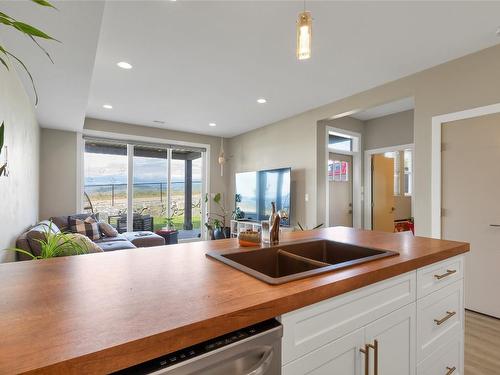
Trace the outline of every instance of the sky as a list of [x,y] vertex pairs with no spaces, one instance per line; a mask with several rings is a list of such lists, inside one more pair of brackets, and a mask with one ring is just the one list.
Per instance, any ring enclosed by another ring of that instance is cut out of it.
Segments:
[[[84,160],[85,180],[85,184],[96,184],[127,183],[127,156],[123,155],[113,155],[105,154],[85,153]],[[141,157],[134,157],[134,182],[166,182],[168,165],[167,160]],[[184,160],[171,160],[172,176],[172,181],[184,181]],[[193,180],[201,180],[201,158],[193,161]]]

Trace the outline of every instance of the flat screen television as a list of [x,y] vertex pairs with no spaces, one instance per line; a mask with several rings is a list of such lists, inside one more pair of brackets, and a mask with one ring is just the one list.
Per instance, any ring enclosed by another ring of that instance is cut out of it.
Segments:
[[235,206],[241,210],[241,220],[252,220],[259,221],[268,219],[271,212],[271,202],[275,202],[277,212],[281,214],[281,225],[290,226],[291,200],[291,168],[276,169],[236,173],[236,199]]

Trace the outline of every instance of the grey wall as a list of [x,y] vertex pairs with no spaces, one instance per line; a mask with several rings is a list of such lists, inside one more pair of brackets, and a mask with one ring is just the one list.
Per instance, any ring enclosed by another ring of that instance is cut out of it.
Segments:
[[[320,152],[324,152],[318,141],[318,121],[353,111],[371,108],[400,99],[411,97],[415,98],[414,123],[415,167],[415,187],[414,191],[416,231],[418,235],[431,235],[431,125],[433,116],[459,111],[500,102],[500,70],[497,65],[500,60],[500,45],[498,45],[374,88],[275,123],[234,138],[234,150],[247,155],[233,161],[232,170],[241,170],[261,164],[273,163],[277,153],[280,161],[286,161],[304,172],[304,179],[295,183],[309,193],[310,200],[309,204],[299,203],[298,209],[310,226],[317,221],[317,207],[322,204],[318,186],[317,171],[323,171],[324,159],[318,156]],[[269,142],[280,146],[279,151],[267,145],[260,145]],[[271,137],[259,139],[258,135]]]
[[368,150],[399,145],[409,144],[413,143],[414,121],[414,110],[410,110],[385,116],[370,120],[364,122],[365,129],[364,146],[365,150]]
[[41,129],[40,154],[40,211],[39,213],[40,219],[47,219],[53,216],[66,215],[78,212],[77,205],[77,133],[68,131],[55,130],[49,129]]
[[[315,129],[307,126],[301,115],[292,119],[279,122],[230,139],[228,147],[228,175],[229,197],[234,196],[235,187],[234,174],[238,172],[242,172],[274,168],[292,167],[291,184],[292,205],[291,222],[294,226],[299,222],[303,225],[314,226],[316,222],[313,208],[316,204],[316,181],[315,166],[316,154]],[[234,209],[234,202],[231,202],[231,209]],[[306,203],[306,193],[309,197]]]
[[[1,250],[15,246],[16,237],[37,221],[38,214],[39,158],[39,128],[34,115],[33,107],[13,67],[8,71],[0,65],[0,122],[5,121],[5,144],[8,149],[9,177],[0,177],[0,263],[15,260],[15,253]],[[2,154],[0,160],[4,160]]]

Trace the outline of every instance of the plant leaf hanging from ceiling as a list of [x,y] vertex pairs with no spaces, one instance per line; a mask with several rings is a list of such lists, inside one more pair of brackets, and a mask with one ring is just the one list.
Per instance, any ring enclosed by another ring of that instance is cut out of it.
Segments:
[[[30,38],[35,45],[45,54],[52,63],[54,63],[50,55],[37,40],[36,38],[59,42],[59,41],[36,27],[20,21],[0,11],[0,24],[14,29]],[[20,64],[30,80],[35,96],[35,107],[38,103],[39,99],[38,94],[34,80],[29,70],[23,61],[0,44],[0,62],[8,71],[9,69],[8,60],[13,59]],[[45,0],[30,0],[34,3],[44,7],[49,7],[54,9],[58,9],[49,2]]]

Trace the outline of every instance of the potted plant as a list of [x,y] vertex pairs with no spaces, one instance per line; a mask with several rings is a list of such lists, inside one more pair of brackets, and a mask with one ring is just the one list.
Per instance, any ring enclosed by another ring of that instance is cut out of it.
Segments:
[[[205,222],[205,226],[209,233],[209,238],[214,239],[222,239],[230,237],[230,228],[226,226],[226,217],[228,216],[229,212],[225,207],[222,201],[221,202],[222,194],[217,192],[212,199],[218,212],[213,211],[207,213],[207,221]],[[209,203],[209,194],[206,194],[205,199],[205,203]]]
[[36,240],[39,242],[41,249],[40,255],[36,256],[29,252],[21,249],[14,248],[10,249],[6,249],[24,254],[34,259],[45,259],[64,256],[77,255],[88,253],[88,248],[84,241],[82,241],[74,237],[73,233],[66,233],[60,232],[54,233],[52,230],[52,221],[44,232],[44,240]]

